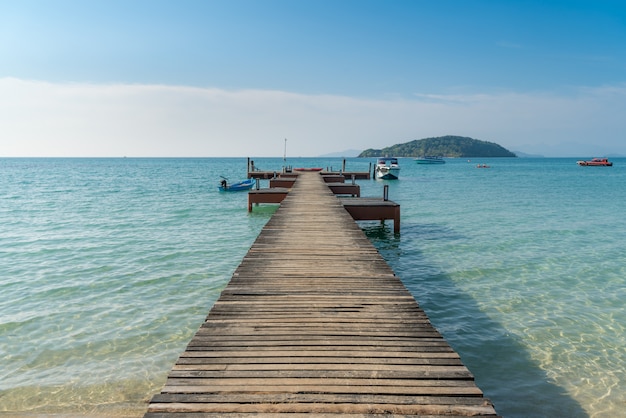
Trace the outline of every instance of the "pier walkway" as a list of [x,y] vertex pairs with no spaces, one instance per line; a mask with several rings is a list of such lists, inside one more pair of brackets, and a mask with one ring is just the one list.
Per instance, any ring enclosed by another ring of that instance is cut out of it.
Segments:
[[472,375],[449,345],[431,325],[426,315],[318,174],[302,173],[285,199],[259,235],[200,328],[174,366],[161,393],[154,396],[148,406],[147,418],[184,416],[227,417],[338,416],[369,417],[376,415],[412,417],[421,416],[497,416],[494,408],[474,383]]

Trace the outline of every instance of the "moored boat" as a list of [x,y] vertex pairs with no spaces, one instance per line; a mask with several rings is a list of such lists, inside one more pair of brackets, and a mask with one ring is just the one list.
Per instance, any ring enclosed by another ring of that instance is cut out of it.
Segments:
[[416,163],[419,164],[442,164],[446,163],[442,156],[422,156],[424,157],[415,158]]
[[391,157],[382,157],[378,158],[375,169],[375,175],[376,179],[388,180],[397,179],[399,178],[400,166],[399,166],[397,158]]
[[294,171],[303,172],[318,172],[323,170],[323,168],[315,167],[311,168],[303,167],[293,168]]
[[229,184],[227,179],[223,177],[218,187],[219,191],[227,192],[242,191],[249,190],[253,187],[255,183],[255,179],[248,179],[241,181],[235,183]]
[[580,166],[611,166],[614,164],[611,162],[607,160],[609,159],[605,158],[592,158],[592,160],[586,160],[588,161],[581,160],[576,163]]

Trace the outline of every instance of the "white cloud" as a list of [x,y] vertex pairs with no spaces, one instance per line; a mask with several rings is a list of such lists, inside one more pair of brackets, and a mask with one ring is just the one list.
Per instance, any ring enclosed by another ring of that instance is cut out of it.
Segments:
[[626,152],[621,135],[625,132],[626,86],[578,89],[573,95],[503,93],[454,95],[416,95],[414,99],[366,99],[327,95],[306,95],[278,91],[248,90],[228,91],[218,89],[155,85],[134,85],[60,84],[5,78],[0,80],[0,156],[282,156],[284,138],[288,138],[288,153],[294,156],[314,156],[347,149],[379,148],[420,138],[450,134],[469,136],[498,143],[511,150],[547,155],[579,156]]

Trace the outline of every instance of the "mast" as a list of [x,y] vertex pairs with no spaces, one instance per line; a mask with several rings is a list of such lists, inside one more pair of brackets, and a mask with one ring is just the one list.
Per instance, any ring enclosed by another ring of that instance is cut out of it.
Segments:
[[286,165],[286,154],[287,138],[285,138],[284,141],[284,148],[283,165],[283,172],[285,172],[287,166]]

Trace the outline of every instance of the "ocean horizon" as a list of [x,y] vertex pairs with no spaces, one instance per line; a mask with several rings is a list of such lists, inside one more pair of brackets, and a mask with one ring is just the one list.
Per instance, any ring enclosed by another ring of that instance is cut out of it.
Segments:
[[[246,158],[0,158],[0,414],[11,416],[87,416],[138,417],[145,413],[149,399],[160,391],[169,372],[277,205],[260,205],[248,214],[246,193],[218,193],[220,175],[236,181],[246,177]],[[493,402],[498,413],[506,417],[626,417],[626,313],[622,306],[626,296],[626,220],[622,214],[626,196],[626,158],[612,158],[614,167],[578,167],[575,158],[494,158],[446,159],[446,164],[433,166],[418,165],[410,158],[402,158],[399,181],[359,180],[362,196],[382,196],[384,184],[389,186],[389,198],[402,205],[401,233],[394,235],[392,222],[358,222],[363,230],[473,374],[484,395]],[[341,170],[344,159],[335,157],[287,158],[288,165]],[[368,171],[375,159],[346,158],[346,171]],[[281,171],[283,158],[252,158],[261,170]],[[488,169],[476,169],[477,163],[490,165]]]

